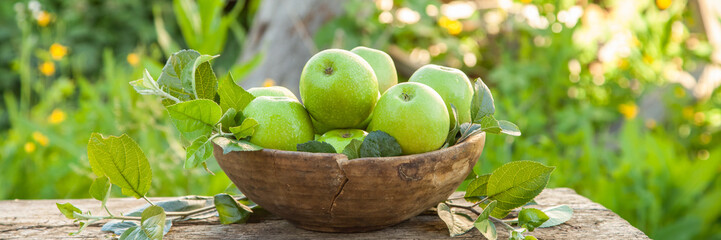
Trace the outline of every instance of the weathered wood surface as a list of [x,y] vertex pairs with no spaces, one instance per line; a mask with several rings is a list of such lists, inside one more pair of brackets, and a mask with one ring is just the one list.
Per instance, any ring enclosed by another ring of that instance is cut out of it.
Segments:
[[[372,232],[348,234],[336,233],[321,233],[304,230],[295,227],[288,222],[273,216],[262,219],[258,222],[241,225],[220,225],[216,218],[200,221],[175,223],[165,239],[448,239],[448,232],[444,223],[433,213],[425,213],[390,228]],[[76,231],[78,226],[62,216],[55,206],[56,202],[71,202],[80,208],[100,214],[99,204],[96,200],[81,199],[77,200],[12,200],[0,201],[0,239],[54,239],[77,238],[111,238],[113,234],[100,231],[100,224],[90,226],[81,234],[68,237],[68,233]],[[611,211],[577,194],[570,188],[545,189],[536,199],[541,208],[562,204],[569,205],[575,211],[572,219],[561,225],[551,228],[537,229],[531,234],[541,239],[650,239],[640,231]],[[144,200],[126,199],[111,199],[107,204],[113,212],[127,211],[145,204]],[[461,239],[466,238],[483,239],[477,230],[473,230],[467,234],[457,237]],[[498,224],[500,239],[507,239],[508,233]],[[172,198],[153,198],[155,202]],[[456,192],[451,198],[460,195]]]

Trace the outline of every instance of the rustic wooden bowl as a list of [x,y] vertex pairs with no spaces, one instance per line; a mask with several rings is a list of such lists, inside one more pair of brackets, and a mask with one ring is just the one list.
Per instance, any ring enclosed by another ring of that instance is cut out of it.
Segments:
[[482,153],[485,140],[485,132],[471,137],[463,142],[446,149],[420,154],[382,158],[362,158],[350,160],[342,154],[296,152],[267,149],[253,152],[230,152],[224,155],[220,146],[214,145],[214,155],[223,171],[249,199],[271,212],[287,220],[298,227],[310,230],[325,232],[359,232],[375,230],[394,225],[413,217],[447,199],[467,176]]

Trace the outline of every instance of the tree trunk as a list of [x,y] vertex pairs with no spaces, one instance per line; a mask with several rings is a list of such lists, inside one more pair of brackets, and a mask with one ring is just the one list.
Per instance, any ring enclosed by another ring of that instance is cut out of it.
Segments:
[[258,52],[262,52],[263,60],[258,67],[253,70],[241,84],[245,88],[262,86],[266,79],[273,79],[275,84],[287,87],[299,97],[298,85],[301,72],[308,59],[318,51],[313,41],[313,35],[321,26],[343,12],[344,1],[320,0],[287,1],[281,0],[268,0],[262,2],[256,15],[241,56],[241,62],[249,60]]

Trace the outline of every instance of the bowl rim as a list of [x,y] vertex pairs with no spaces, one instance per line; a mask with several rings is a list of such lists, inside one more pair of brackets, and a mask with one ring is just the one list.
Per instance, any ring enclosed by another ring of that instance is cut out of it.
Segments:
[[[290,151],[274,149],[264,148],[259,151],[250,151],[253,152],[263,152],[263,153],[292,158],[295,157],[332,157],[342,161],[384,160],[387,161],[394,160],[398,160],[410,158],[416,158],[441,154],[453,150],[451,149],[461,148],[467,145],[470,145],[479,140],[485,141],[486,132],[482,132],[469,137],[463,141],[452,146],[428,152],[416,154],[395,156],[391,157],[368,157],[351,159],[347,159],[347,155],[340,153],[318,153],[295,151]],[[243,151],[230,151],[233,152],[245,152]]]

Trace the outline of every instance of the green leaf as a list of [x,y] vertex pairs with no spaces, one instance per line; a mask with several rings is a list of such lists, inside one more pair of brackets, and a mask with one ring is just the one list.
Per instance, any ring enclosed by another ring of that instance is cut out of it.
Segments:
[[255,119],[251,118],[245,118],[242,122],[240,126],[232,127],[231,126],[230,130],[234,135],[237,139],[241,139],[252,136],[254,132],[256,126],[258,126],[258,122]]
[[504,120],[498,120],[498,125],[500,129],[500,133],[502,133],[513,136],[520,136],[521,134],[520,129],[514,123]]
[[[523,235],[523,231],[515,230],[510,230],[510,239],[513,240],[525,240],[525,237]],[[523,230],[525,230],[524,228]]]
[[487,86],[480,78],[477,78],[474,85],[474,93],[471,104],[471,110],[472,118],[474,123],[480,123],[480,120],[485,116],[489,115],[493,115],[495,112],[494,100],[489,88]]
[[64,216],[69,219],[76,219],[76,218],[73,213],[82,213],[82,211],[81,210],[70,203],[63,203],[65,204],[56,203],[56,205],[57,207]]
[[483,210],[473,224],[475,228],[479,230],[483,236],[490,240],[495,240],[498,238],[496,229],[494,223],[490,221],[489,217],[491,213],[496,206],[498,201],[491,201]]
[[472,136],[480,133],[484,131],[483,130],[480,124],[470,123],[464,123],[460,125],[459,130],[460,138],[458,138],[457,143],[463,142],[467,139]]
[[106,176],[109,178],[111,183],[121,187],[124,194],[128,194],[137,198],[143,197],[148,190],[151,182],[152,174],[147,158],[134,140],[125,134],[119,137],[112,136],[105,138],[101,135],[97,133],[93,133],[90,138],[88,145],[88,156],[93,169],[99,169],[98,172],[103,173],[99,177]]
[[362,141],[357,139],[352,139],[350,143],[346,146],[342,152],[342,154],[345,154],[348,158],[349,160],[352,159],[360,158],[360,155],[359,150],[362,144]]
[[494,115],[487,115],[483,117],[482,118],[480,122],[481,128],[481,129],[486,132],[490,133],[497,134],[501,132],[501,127],[500,129],[499,122],[492,116]]
[[220,105],[223,110],[233,108],[238,111],[242,111],[255,97],[244,89],[236,84],[233,79],[232,75],[228,74],[227,76],[220,81],[219,85],[218,94],[220,97]]
[[459,236],[468,232],[474,227],[473,220],[465,214],[463,215],[456,213],[451,210],[449,206],[444,203],[439,203],[437,206],[437,213],[440,218],[445,222],[449,230],[449,233],[451,237]]
[[143,211],[141,215],[141,228],[145,234],[149,239],[158,240],[162,239],[164,230],[166,214],[163,208],[158,206],[150,206]]
[[197,167],[200,164],[212,156],[213,148],[211,141],[206,134],[206,136],[201,136],[194,140],[191,144],[186,150],[186,158],[184,168],[188,169]]
[[527,235],[529,236],[525,236],[524,239],[525,240],[537,240],[537,238],[533,236]]
[[360,156],[361,158],[370,157],[385,157],[398,156],[402,154],[402,150],[396,139],[384,132],[378,130],[370,133],[366,136],[359,149]]
[[218,56],[212,56],[204,55],[196,59],[193,67],[194,73],[187,72],[192,75],[194,91],[197,99],[207,99],[214,100],[218,87],[218,82],[214,72],[209,62],[210,59],[217,57]]
[[551,172],[556,168],[546,166],[540,163],[529,161],[515,161],[503,165],[494,171],[491,175],[488,180],[486,193],[490,200],[498,200],[498,205],[493,211],[492,216],[499,218],[505,217],[511,210],[521,206],[535,198],[545,187],[549,180]]
[[101,208],[104,208],[106,202],[109,197],[111,188],[111,184],[108,178],[109,177],[104,176],[103,177],[99,177],[93,180],[93,181],[89,190],[89,194],[95,199],[101,201]]
[[[182,50],[173,54],[166,62],[161,74],[158,79],[158,83],[161,89],[166,92],[182,101],[188,101],[196,98],[195,92],[193,87],[194,83],[194,74],[190,75],[189,72],[194,73],[195,60],[201,56],[201,54],[194,50]],[[164,101],[164,104],[168,105],[174,103],[169,101]]]
[[[155,205],[162,208],[167,212],[179,212],[190,211],[213,205],[212,198],[208,197],[190,196],[186,196],[175,199],[165,201],[155,202]],[[107,223],[102,226],[101,231],[112,232],[117,235],[122,235],[128,228],[140,226],[137,222],[131,221],[125,221],[115,220]],[[128,216],[141,217],[142,213],[152,205],[146,204],[146,205],[133,210],[123,215]],[[183,218],[183,220],[208,218],[215,215],[215,212],[211,211],[207,214],[194,215],[190,217]],[[172,220],[166,218],[164,229],[164,235],[168,232],[172,226]]]
[[264,149],[261,147],[244,140],[237,140],[224,137],[218,137],[211,140],[223,149],[223,154],[226,154],[232,151],[258,151]]
[[252,210],[246,206],[239,203],[231,196],[225,193],[221,193],[214,196],[214,201],[216,208],[218,212],[218,216],[221,224],[244,223],[246,222],[252,212]]
[[222,127],[223,132],[230,132],[230,127],[234,127],[239,125],[241,122],[243,118],[242,112],[238,112],[237,110],[233,108],[228,108],[222,116],[219,122]]
[[456,121],[453,122],[453,126],[449,132],[447,136],[446,142],[445,145],[447,146],[451,146],[457,143],[457,135],[459,131],[459,123],[457,110],[454,104],[451,104],[452,115],[455,116],[452,118]]
[[468,184],[464,198],[469,199],[467,198],[472,198],[486,196],[486,192],[488,180],[490,178],[491,174],[485,174],[479,176]]
[[532,231],[536,228],[540,226],[550,218],[542,211],[538,209],[532,208],[524,208],[519,212],[518,221],[518,225],[522,227],[527,229],[528,231]]
[[297,151],[303,152],[320,153],[336,153],[336,151],[334,147],[330,144],[326,142],[322,142],[314,140],[309,141],[301,144],[297,144]]
[[201,136],[211,134],[215,124],[218,123],[222,115],[222,110],[216,103],[211,100],[203,99],[199,99],[171,105],[167,107],[170,116],[173,123],[183,136],[188,139],[196,139]]
[[160,88],[157,82],[153,78],[150,74],[146,68],[143,74],[143,78],[130,82],[130,85],[134,88],[136,92],[142,95],[152,95],[165,96],[164,92]]
[[560,205],[541,210],[550,218],[548,220],[538,227],[543,228],[550,227],[559,225],[571,219],[573,213],[573,209],[566,205]]
[[124,240],[128,239],[137,240],[142,240],[149,239],[147,235],[143,232],[141,228],[135,226],[129,228],[123,232],[123,233],[119,238],[119,240]]

